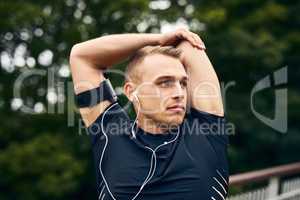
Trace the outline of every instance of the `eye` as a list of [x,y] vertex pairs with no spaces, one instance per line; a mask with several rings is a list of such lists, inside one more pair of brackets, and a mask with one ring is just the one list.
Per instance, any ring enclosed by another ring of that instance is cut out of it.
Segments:
[[161,82],[158,84],[162,87],[168,87],[172,86],[174,81],[170,80],[166,80]]
[[180,83],[182,87],[187,87],[187,81],[181,81]]

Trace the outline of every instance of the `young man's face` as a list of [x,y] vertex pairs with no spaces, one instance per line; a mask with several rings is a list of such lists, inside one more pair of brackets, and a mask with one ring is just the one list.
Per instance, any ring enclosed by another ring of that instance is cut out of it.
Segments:
[[182,123],[186,111],[187,97],[187,88],[188,76],[180,60],[166,55],[159,54],[147,55],[142,62],[137,66],[141,75],[140,79],[140,83],[137,87],[137,94],[140,104],[140,114],[141,116],[152,120],[159,123],[171,125],[169,124],[177,125]]

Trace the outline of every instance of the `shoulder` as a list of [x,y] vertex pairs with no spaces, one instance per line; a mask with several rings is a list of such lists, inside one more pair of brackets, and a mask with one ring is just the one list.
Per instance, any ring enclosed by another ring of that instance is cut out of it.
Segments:
[[228,135],[230,134],[228,129],[226,120],[225,116],[221,116],[202,111],[195,108],[191,107],[188,111],[186,115],[186,119],[188,127],[191,131],[195,131],[206,136],[209,140],[211,143],[219,145],[225,145],[225,146],[229,145],[229,140]]
[[118,101],[116,102],[111,104],[103,110],[103,112],[97,116],[97,118],[93,121],[94,122],[87,127],[86,126],[86,130],[92,141],[92,146],[95,146],[96,142],[101,140],[105,137],[117,136],[122,135],[127,135],[129,134],[128,129],[131,123],[131,121],[125,109],[120,105]]
[[102,128],[107,128],[108,126],[112,126],[123,122],[130,123],[131,120],[130,119],[127,113],[124,108],[120,105],[119,101],[113,103],[111,103],[106,107],[103,110],[96,118],[87,128],[89,130],[94,130],[92,129],[97,128],[98,128],[101,124]]
[[80,113],[86,127],[88,127],[95,122],[96,119],[113,104],[117,102],[118,98],[109,80],[110,79],[104,79],[100,81],[100,83],[93,87],[75,94],[75,100]]

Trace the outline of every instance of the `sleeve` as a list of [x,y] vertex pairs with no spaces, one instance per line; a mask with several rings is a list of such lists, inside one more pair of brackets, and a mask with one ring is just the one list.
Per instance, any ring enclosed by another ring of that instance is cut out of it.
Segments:
[[194,108],[191,108],[190,113],[191,118],[193,119],[197,119],[197,120],[200,124],[199,128],[201,129],[200,131],[207,136],[208,139],[213,143],[217,143],[221,145],[225,145],[225,146],[229,145],[229,141],[228,134],[227,125],[225,117],[218,116],[213,114],[198,110]]
[[130,119],[126,112],[120,104],[116,94],[109,80],[107,78],[100,82],[98,87],[80,93],[75,95],[75,99],[76,103],[79,108],[86,107],[91,107],[96,105],[103,101],[108,100],[111,104],[106,107],[103,112],[98,115],[92,124],[85,128],[87,133],[91,138],[93,147],[100,140],[104,137],[114,134],[120,130],[124,129],[124,127],[129,120]]
[[[96,178],[98,193],[99,195],[101,188],[102,184],[101,183],[103,180],[100,173],[99,168],[99,163],[103,152],[107,142],[108,147],[110,147],[113,140],[114,142],[115,136],[119,138],[119,134],[123,134],[124,130],[123,126],[127,124],[129,118],[123,107],[118,103],[120,102],[115,102],[107,107],[98,117],[94,123],[86,129],[86,131],[90,139],[91,143],[91,151],[93,156],[93,160]],[[108,139],[105,138],[110,138]]]
[[93,124],[86,128],[87,132],[90,136],[92,141],[92,146],[94,147],[99,141],[104,139],[105,136],[109,137],[112,136],[120,134],[121,131],[126,130],[126,128],[129,124],[130,123],[130,119],[128,115],[124,109],[119,103],[118,101],[108,106],[97,118],[94,122]]
[[194,108],[191,108],[190,116],[192,121],[194,121],[194,120],[198,122],[200,126],[200,133],[205,135],[205,136],[215,151],[217,156],[218,156],[220,163],[219,168],[228,176],[229,172],[228,159],[228,154],[227,149],[229,145],[229,136],[228,138],[229,133],[227,129],[225,117],[223,117],[212,114],[202,111],[200,111]]
[[227,178],[229,175],[228,151],[227,151],[229,144],[229,139],[228,135],[230,134],[230,130],[231,129],[227,128],[226,121],[225,117],[223,117],[212,114],[202,111],[200,111],[194,108],[191,108],[191,112],[190,115],[192,119],[193,120],[197,119],[196,120],[200,125],[200,132],[205,135],[212,147],[215,151],[217,156],[219,159],[220,163],[219,168],[221,173],[222,172]]

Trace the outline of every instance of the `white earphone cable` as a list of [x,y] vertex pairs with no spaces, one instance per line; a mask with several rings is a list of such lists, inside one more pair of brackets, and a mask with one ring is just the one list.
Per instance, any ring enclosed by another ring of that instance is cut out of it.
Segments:
[[[169,144],[173,142],[178,138],[179,134],[179,128],[176,137],[172,140],[168,142],[165,142],[156,147],[154,150],[147,146],[144,147],[148,149],[152,152],[152,154],[150,164],[150,168],[148,174],[140,187],[139,191],[136,194],[131,200],[135,200],[145,186],[152,178],[156,170],[157,160],[156,155],[156,151],[161,147],[165,145]],[[101,121],[101,130],[103,133],[105,137],[105,144],[102,152],[101,155],[99,163],[99,168],[101,176],[108,191],[113,200],[117,200],[116,199],[111,192],[102,170],[101,166],[104,155],[108,142],[108,137],[104,130],[103,124],[104,118],[107,112],[113,107],[119,103],[117,102],[113,104],[103,113],[103,115]],[[133,124],[131,128],[131,132],[134,138],[136,138],[136,134],[134,133],[133,128],[135,124],[138,120],[137,118],[138,118],[140,107],[140,103],[138,98],[135,93],[134,95],[135,97],[136,98],[139,105],[136,117]],[[154,161],[154,167],[153,164],[153,159]]]

